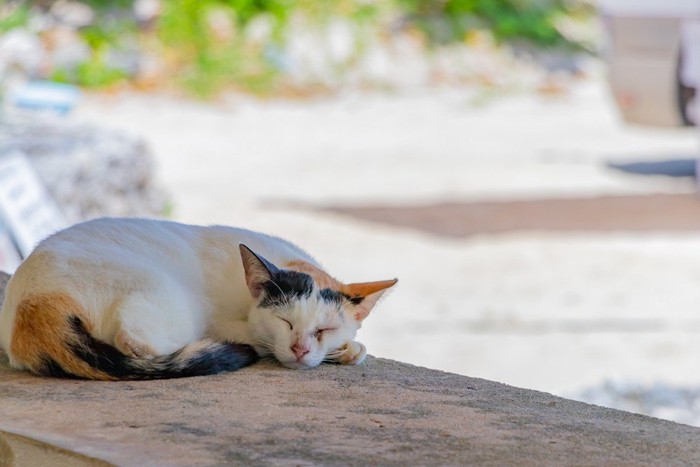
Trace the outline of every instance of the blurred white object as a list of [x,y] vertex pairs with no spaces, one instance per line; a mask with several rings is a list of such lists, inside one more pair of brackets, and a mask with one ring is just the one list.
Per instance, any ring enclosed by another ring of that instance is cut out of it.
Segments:
[[51,68],[58,70],[74,70],[81,64],[90,60],[92,52],[89,45],[80,35],[77,29],[72,28],[62,25],[57,25],[44,32],[44,36],[51,45],[46,51]]
[[15,29],[0,35],[0,81],[6,79],[8,74],[16,72],[26,75],[37,74],[45,57],[44,49],[37,35],[23,29]]
[[660,126],[676,126],[693,124],[694,93],[698,86],[698,50],[700,46],[700,36],[697,25],[700,20],[700,0],[600,0],[599,7],[608,35],[607,59],[609,64],[609,79],[616,102],[625,121]]
[[76,1],[60,0],[55,2],[54,2],[50,9],[51,14],[57,18],[62,23],[75,27],[83,27],[91,25],[94,21],[96,17],[95,13],[91,7],[83,3]]
[[19,153],[11,153],[0,156],[0,211],[21,255],[25,257],[31,252],[38,242],[66,226],[66,222],[53,200],[37,177],[26,157]]
[[134,14],[139,22],[147,22],[152,21],[161,13],[162,9],[162,4],[160,0],[136,0],[133,5]]

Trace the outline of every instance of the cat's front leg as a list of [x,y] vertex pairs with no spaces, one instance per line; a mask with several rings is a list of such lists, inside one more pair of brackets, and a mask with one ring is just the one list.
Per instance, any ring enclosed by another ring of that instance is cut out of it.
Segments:
[[349,341],[340,348],[338,350],[337,356],[334,356],[333,360],[341,364],[350,365],[358,365],[362,363],[366,357],[366,347],[361,343],[354,341]]

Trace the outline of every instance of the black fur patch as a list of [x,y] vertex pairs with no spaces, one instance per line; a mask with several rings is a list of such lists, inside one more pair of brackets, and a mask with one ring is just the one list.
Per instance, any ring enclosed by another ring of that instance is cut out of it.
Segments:
[[91,336],[85,328],[81,320],[77,317],[71,317],[71,327],[77,338],[76,342],[71,343],[71,351],[78,357],[92,367],[110,375],[122,379],[126,379],[130,376],[129,365],[129,358],[114,347]]
[[216,344],[203,349],[199,352],[192,355],[186,360],[181,357],[181,350],[169,355],[153,358],[134,358],[124,355],[116,348],[93,337],[88,333],[80,319],[76,317],[71,317],[71,325],[77,337],[77,342],[71,345],[71,349],[75,355],[94,368],[119,379],[163,379],[207,375],[236,370],[242,367],[255,363],[259,358],[252,346],[228,342]]
[[322,299],[329,303],[333,303],[339,306],[341,305],[344,297],[344,294],[334,290],[327,288],[326,289],[322,289],[319,293]]
[[272,279],[263,284],[264,291],[260,306],[269,308],[283,304],[292,299],[307,298],[311,295],[313,288],[313,280],[311,276],[305,273],[293,271],[280,270],[272,274]]
[[41,367],[38,373],[44,376],[48,376],[60,378],[70,378],[75,379],[76,377],[65,371],[63,369],[59,364],[49,357],[44,357]]
[[327,288],[323,289],[319,292],[322,299],[326,301],[331,303],[335,303],[338,305],[342,304],[343,299],[349,300],[352,304],[357,305],[361,303],[364,299],[364,297],[352,297],[346,294]]
[[[248,345],[230,342],[225,342],[219,344],[215,347],[199,353],[187,361],[187,366],[183,368],[171,368],[175,377],[185,377],[214,374],[225,372],[233,371],[256,362],[259,358],[253,347]],[[172,355],[174,358],[179,351]]]

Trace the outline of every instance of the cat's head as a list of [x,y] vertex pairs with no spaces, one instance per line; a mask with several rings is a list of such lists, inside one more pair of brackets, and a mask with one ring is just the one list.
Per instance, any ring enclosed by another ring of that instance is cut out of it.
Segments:
[[239,245],[248,289],[256,301],[248,316],[249,325],[256,341],[254,346],[260,355],[272,355],[285,366],[298,369],[315,367],[334,354],[342,346],[353,339],[362,322],[386,290],[395,284],[397,280],[350,284],[343,284],[308,263],[299,262],[287,269],[279,268],[244,245]]

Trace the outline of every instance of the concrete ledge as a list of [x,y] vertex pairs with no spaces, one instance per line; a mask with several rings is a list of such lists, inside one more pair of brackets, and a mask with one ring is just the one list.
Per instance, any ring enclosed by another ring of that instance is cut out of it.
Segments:
[[[685,465],[700,464],[700,429],[560,398],[548,394],[371,357],[360,367],[329,365],[306,371],[288,370],[269,360],[230,374],[175,380],[132,382],[103,382],[42,378],[10,369],[6,357],[0,350],[0,465],[104,465],[104,461],[120,465],[218,465],[225,464],[266,465],[414,465],[418,464],[541,465],[584,464]],[[8,277],[0,272],[0,301]]]
[[231,463],[258,465],[468,464],[498,465],[511,464],[700,464],[700,429],[581,403],[497,383],[430,370],[383,359],[370,358],[362,367],[327,365],[308,371],[287,370],[272,362],[264,362],[232,374],[175,380],[140,382],[98,382],[41,378],[9,369],[4,355],[0,356],[0,429],[73,452],[121,465],[209,465]]
[[0,432],[0,466],[40,466],[63,467],[105,467],[111,464],[64,450],[42,442],[28,438],[5,432]]

